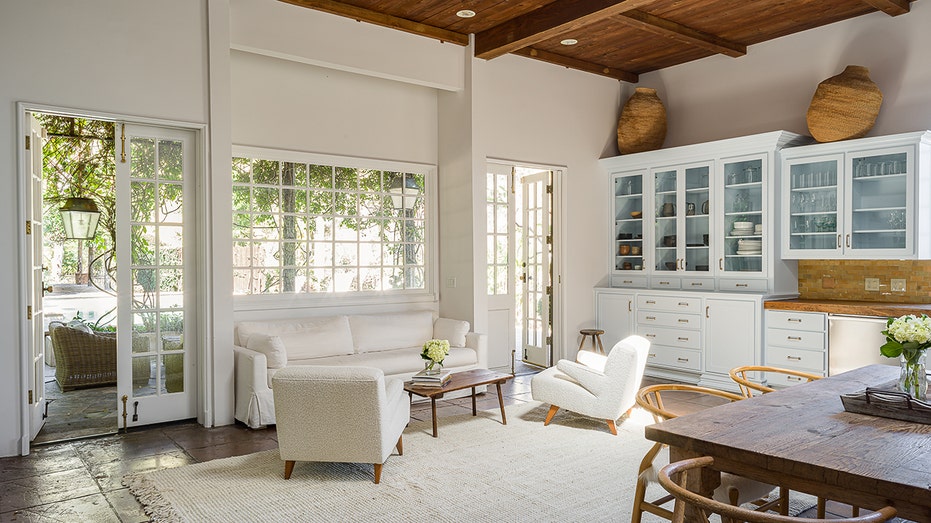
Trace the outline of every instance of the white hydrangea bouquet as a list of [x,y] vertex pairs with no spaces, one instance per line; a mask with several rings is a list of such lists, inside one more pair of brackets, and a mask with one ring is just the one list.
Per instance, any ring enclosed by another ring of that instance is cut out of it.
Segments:
[[927,380],[925,362],[926,351],[931,344],[931,319],[926,315],[917,316],[913,315],[906,315],[896,318],[889,318],[886,330],[882,331],[887,341],[880,349],[881,355],[892,358],[900,358],[901,366],[901,373],[899,383],[900,390],[909,394],[914,398],[923,400],[926,398]]
[[436,365],[442,366],[444,359],[448,354],[450,349],[449,340],[431,339],[424,344],[421,354],[421,358],[429,362],[425,367],[427,371],[432,371]]

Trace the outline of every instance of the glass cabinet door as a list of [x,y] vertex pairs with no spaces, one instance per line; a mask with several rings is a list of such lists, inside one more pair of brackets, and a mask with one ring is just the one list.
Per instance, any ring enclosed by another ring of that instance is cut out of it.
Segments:
[[909,235],[905,233],[910,229],[911,213],[907,191],[910,173],[912,173],[910,148],[893,150],[849,153],[849,162],[850,181],[847,190],[848,227],[844,239],[844,248],[849,251],[861,251],[874,250],[911,252]]
[[764,210],[764,178],[768,175],[764,171],[763,159],[758,157],[731,161],[723,163],[724,190],[723,195],[723,219],[719,222],[723,228],[720,236],[723,240],[723,254],[718,263],[720,270],[726,273],[762,273],[764,269],[764,251],[768,248],[767,244],[771,239],[766,237],[767,225]]
[[811,257],[819,252],[828,255],[834,255],[842,249],[841,231],[842,225],[838,210],[838,202],[842,193],[841,188],[838,184],[841,156],[836,156],[802,159],[791,162],[787,173],[789,188],[788,201],[789,211],[788,230],[784,232],[789,235],[789,250],[806,251]]
[[684,271],[708,275],[710,271],[711,247],[711,217],[709,213],[711,204],[710,181],[711,165],[706,165],[685,168],[685,232]]
[[614,212],[615,216],[614,239],[614,264],[615,270],[622,271],[642,270],[644,264],[643,251],[643,172],[620,174],[614,178]]
[[655,227],[653,241],[655,270],[659,272],[673,272],[679,269],[681,258],[678,253],[679,231],[677,212],[679,204],[677,194],[677,190],[679,178],[677,170],[671,170],[657,171],[653,172],[654,184]]

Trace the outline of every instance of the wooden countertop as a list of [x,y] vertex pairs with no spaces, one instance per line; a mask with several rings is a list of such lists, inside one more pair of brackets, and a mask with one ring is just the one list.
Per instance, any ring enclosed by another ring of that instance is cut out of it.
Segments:
[[785,310],[866,316],[895,317],[910,314],[918,315],[925,314],[931,315],[931,304],[856,301],[796,299],[788,300],[773,300],[764,302],[764,309],[773,310]]

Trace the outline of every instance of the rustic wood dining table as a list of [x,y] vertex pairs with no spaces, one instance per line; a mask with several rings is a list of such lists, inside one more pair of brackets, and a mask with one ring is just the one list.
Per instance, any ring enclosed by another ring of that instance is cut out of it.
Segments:
[[919,522],[931,522],[931,425],[846,412],[838,396],[889,383],[898,377],[899,368],[885,365],[871,365],[833,376],[748,399],[703,410],[645,427],[646,438],[670,445],[670,462],[700,456],[713,456],[715,469],[688,476],[688,489],[708,495],[720,482],[720,471],[729,472],[833,500],[873,509],[889,505],[896,508],[900,517]]

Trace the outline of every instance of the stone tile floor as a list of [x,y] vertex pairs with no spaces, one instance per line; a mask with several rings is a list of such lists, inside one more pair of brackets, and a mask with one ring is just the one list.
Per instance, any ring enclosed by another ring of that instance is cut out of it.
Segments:
[[[121,483],[122,476],[130,473],[156,470],[277,448],[275,428],[252,430],[240,424],[205,429],[192,420],[132,430],[128,433],[89,439],[36,446],[29,456],[0,458],[0,522],[148,522],[141,506]],[[537,369],[520,365],[514,378],[501,387],[506,406],[531,401],[530,382]],[[438,401],[437,416],[442,417],[471,413],[470,397]],[[683,395],[667,401],[667,407],[686,412],[708,407],[707,400],[698,400]],[[430,402],[417,402],[412,407],[411,420],[430,421]],[[494,388],[477,399],[479,409],[498,409],[498,399]],[[646,377],[642,385],[657,383]]]

